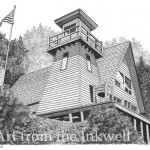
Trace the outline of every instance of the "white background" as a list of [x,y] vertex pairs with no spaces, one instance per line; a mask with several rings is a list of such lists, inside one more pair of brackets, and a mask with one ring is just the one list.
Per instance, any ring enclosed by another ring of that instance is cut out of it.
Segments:
[[[96,22],[99,26],[93,33],[99,40],[104,41],[108,41],[116,37],[125,36],[130,41],[134,36],[139,42],[140,40],[145,50],[150,50],[150,0],[0,0],[0,20],[4,18],[13,8],[13,5],[16,5],[15,23],[14,25],[12,38],[16,37],[17,39],[21,35],[23,36],[27,29],[31,29],[34,26],[38,26],[40,22],[44,25],[50,26],[53,30],[58,31],[62,30],[56,25],[55,26],[54,20],[68,13],[80,8]],[[0,26],[0,31],[6,33],[8,38],[10,27],[10,25],[4,22],[1,28]]]

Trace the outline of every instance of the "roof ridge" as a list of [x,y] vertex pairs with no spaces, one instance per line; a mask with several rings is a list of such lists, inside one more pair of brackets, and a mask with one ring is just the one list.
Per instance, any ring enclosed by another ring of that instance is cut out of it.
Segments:
[[109,46],[105,48],[104,49],[104,50],[109,48],[117,46],[123,44],[128,43],[132,43],[130,41],[126,41],[124,42],[118,43],[114,45]]

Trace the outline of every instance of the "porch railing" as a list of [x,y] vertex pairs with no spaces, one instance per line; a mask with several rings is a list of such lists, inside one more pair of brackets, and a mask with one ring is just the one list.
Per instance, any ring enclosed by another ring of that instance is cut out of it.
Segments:
[[102,42],[101,42],[96,38],[88,31],[83,27],[81,26],[77,26],[75,27],[74,27],[70,29],[56,35],[52,37],[49,37],[49,48],[51,49],[56,47],[62,44],[70,41],[74,39],[76,39],[80,37],[88,43],[89,43],[89,45],[93,47],[96,50],[101,53],[102,53]]
[[[125,107],[124,104],[125,101],[126,100],[115,95],[114,94],[114,89],[113,85],[106,83],[104,84],[103,84],[100,86],[94,87],[95,98],[95,102],[98,103],[104,102],[107,101],[112,101],[117,103]],[[135,107],[137,108],[135,110],[132,110],[132,109],[131,105],[130,108],[126,107],[127,108],[133,111],[135,112],[139,112],[138,111],[137,107],[132,104],[132,103],[130,104]],[[97,96],[96,97],[97,93],[104,93],[104,97],[101,97]]]

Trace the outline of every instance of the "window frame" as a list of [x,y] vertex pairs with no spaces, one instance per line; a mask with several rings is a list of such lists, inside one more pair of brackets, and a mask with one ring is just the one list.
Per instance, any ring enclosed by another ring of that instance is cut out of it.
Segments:
[[[131,79],[129,79],[129,78],[125,76],[125,82],[124,85],[126,90],[127,88],[127,92],[125,89],[125,91],[131,95],[132,92],[131,91],[132,86],[131,83]],[[126,78],[129,82],[130,80],[130,87],[128,87],[128,85],[126,83]]]
[[[77,25],[77,23],[71,23],[73,24],[67,25],[67,26],[63,28],[63,31],[65,36],[73,33],[77,31],[76,27]],[[70,33],[70,29],[72,29],[73,29],[75,28],[75,31],[71,32]],[[66,28],[69,27],[67,30],[64,29]],[[70,28],[70,26],[71,26],[73,27]],[[74,26],[71,25],[74,25],[75,24],[75,26]]]
[[[131,89],[132,89],[132,84],[131,79],[130,79],[121,72],[119,71],[120,74],[123,78],[123,83],[122,83],[118,80],[115,78],[115,85],[120,88],[122,89],[129,94],[132,95]],[[126,84],[126,79],[130,81],[130,86],[131,88],[129,88]],[[120,83],[120,86],[116,84],[116,83]],[[122,86],[122,87],[121,88],[121,86]]]
[[91,103],[94,103],[94,86],[90,85],[89,84],[90,97]]
[[[69,53],[70,52],[67,52],[63,54],[62,63],[61,64],[61,69],[59,70],[66,70],[67,68],[68,61]],[[65,63],[65,68],[62,68],[63,66],[63,62],[66,57],[67,59]],[[66,54],[67,54],[67,57],[63,56]]]
[[[86,61],[87,69],[89,72],[93,72],[92,71],[91,58],[90,57],[87,53],[86,56]],[[88,66],[91,65],[90,66],[90,70]],[[89,61],[89,65],[88,64]],[[89,60],[88,59],[89,57]]]

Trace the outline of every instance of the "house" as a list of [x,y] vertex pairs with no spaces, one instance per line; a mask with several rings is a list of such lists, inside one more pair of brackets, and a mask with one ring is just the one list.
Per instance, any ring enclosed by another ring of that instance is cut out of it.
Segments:
[[147,142],[148,143],[150,142],[149,129],[150,125],[150,121],[142,115],[144,112],[144,108],[140,90],[135,67],[131,44],[129,41],[110,47],[104,49],[102,42],[97,39],[91,32],[99,26],[96,23],[80,9],[79,9],[55,20],[55,23],[62,29],[62,33],[49,38],[49,47],[47,52],[54,57],[54,60],[52,66],[26,74],[19,79],[12,88],[12,90],[17,97],[26,105],[30,106],[33,112],[40,116],[45,117],[73,122],[82,121],[87,117],[91,107],[96,107],[102,104],[105,104],[110,107],[115,106],[120,111],[131,117],[134,125],[134,128],[139,131]]

